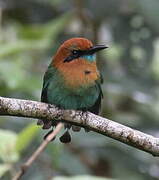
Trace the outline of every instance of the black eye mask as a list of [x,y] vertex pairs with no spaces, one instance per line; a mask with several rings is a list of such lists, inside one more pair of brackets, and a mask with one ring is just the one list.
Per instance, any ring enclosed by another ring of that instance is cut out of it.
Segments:
[[103,49],[108,48],[104,45],[99,45],[95,46],[90,48],[91,49],[85,50],[73,50],[71,54],[72,55],[70,55],[66,58],[65,58],[63,62],[65,62],[63,63],[69,62],[82,56],[88,55],[92,55],[98,51],[102,50]]
[[64,63],[67,62],[69,62],[82,56],[85,54],[84,51],[78,50],[73,50],[71,55],[69,55],[66,59],[65,57]]

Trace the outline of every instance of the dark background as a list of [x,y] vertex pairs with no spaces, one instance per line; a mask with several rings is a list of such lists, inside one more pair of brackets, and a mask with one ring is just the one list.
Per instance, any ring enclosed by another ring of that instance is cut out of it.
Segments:
[[[104,96],[102,112],[102,116],[106,117],[128,126],[159,137],[159,132],[158,128],[159,122],[159,0],[153,0],[69,0],[25,0],[21,1],[15,0],[0,0],[0,96],[34,100],[40,100],[40,96],[42,85],[42,79],[47,66],[50,62],[52,56],[63,41],[72,37],[85,37],[91,40],[96,44],[106,44],[109,48],[97,55],[98,65],[104,77],[104,82],[103,86]],[[90,175],[89,179],[93,180],[93,176],[100,176],[104,178],[127,180],[159,180],[159,160],[151,155],[128,146],[93,132],[85,133],[83,130],[79,133],[73,133],[72,143],[65,145],[61,144],[57,138],[54,142],[49,144],[47,148],[31,167],[23,178],[25,180],[38,180],[51,179],[55,176],[68,176],[69,180],[71,175],[73,180],[77,179],[77,174],[79,179],[84,179],[84,175]],[[36,126],[35,120],[11,117],[0,117],[0,177],[4,180],[11,179],[22,163],[32,154],[42,141],[43,135],[46,133]]]

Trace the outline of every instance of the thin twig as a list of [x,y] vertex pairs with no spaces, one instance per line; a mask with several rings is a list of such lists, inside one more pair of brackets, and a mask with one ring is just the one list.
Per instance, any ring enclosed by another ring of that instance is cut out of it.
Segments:
[[55,137],[62,128],[63,127],[63,123],[58,123],[58,124],[53,132],[49,134],[46,138],[38,148],[30,157],[21,167],[21,169],[20,169],[12,180],[19,180],[25,173],[32,164],[37,158],[40,154],[46,147],[51,140]]

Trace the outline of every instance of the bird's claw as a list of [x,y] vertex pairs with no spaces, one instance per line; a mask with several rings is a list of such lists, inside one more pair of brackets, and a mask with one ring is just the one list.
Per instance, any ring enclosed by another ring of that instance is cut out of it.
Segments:
[[38,125],[43,125],[44,123],[42,119],[38,119],[37,124]]
[[44,125],[43,125],[42,129],[47,129],[51,128],[52,124],[52,121],[43,121]]

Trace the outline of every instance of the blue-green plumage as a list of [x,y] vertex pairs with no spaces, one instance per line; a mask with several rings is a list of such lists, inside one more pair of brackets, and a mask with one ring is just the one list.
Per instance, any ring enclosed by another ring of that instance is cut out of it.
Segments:
[[88,110],[96,114],[98,114],[99,111],[102,94],[102,92],[100,86],[100,80],[96,81],[93,85],[83,86],[82,86],[77,89],[70,88],[65,85],[64,79],[60,73],[57,69],[51,66],[49,66],[49,67],[46,73],[45,72],[43,87],[41,99],[42,102],[46,102],[52,104],[54,104],[62,108],[67,109],[84,110]]
[[96,55],[94,54],[90,55],[85,55],[81,57],[89,61],[90,62],[92,62],[96,60]]

